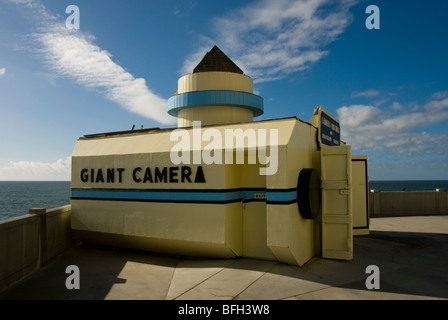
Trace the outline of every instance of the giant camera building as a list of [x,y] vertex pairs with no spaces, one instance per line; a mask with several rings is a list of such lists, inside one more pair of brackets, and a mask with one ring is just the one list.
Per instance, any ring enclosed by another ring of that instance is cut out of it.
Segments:
[[[168,112],[178,118],[178,126],[191,136],[191,151],[200,154],[207,143],[198,144],[193,142],[196,121],[200,121],[203,130],[211,129],[225,137],[225,130],[234,130],[278,133],[276,141],[269,138],[258,140],[256,146],[245,146],[244,161],[236,161],[241,150],[233,149],[233,163],[226,162],[209,164],[201,162],[173,163],[170,154],[179,142],[171,140],[174,129],[147,129],[87,135],[78,140],[72,156],[72,227],[78,238],[84,241],[172,254],[219,258],[246,257],[275,260],[300,266],[316,255],[338,259],[353,259],[353,235],[369,233],[367,206],[367,158],[363,156],[352,156],[350,147],[340,140],[339,121],[321,107],[317,107],[310,121],[303,121],[295,117],[260,121],[253,120],[263,113],[263,99],[253,93],[253,80],[242,72],[216,45],[191,73],[178,79],[178,92],[168,100]],[[260,174],[260,169],[266,168],[266,158],[258,155],[255,162],[248,159],[253,149],[264,152],[265,157],[276,149],[278,165],[274,174]],[[228,156],[228,152],[222,144],[222,154]]]

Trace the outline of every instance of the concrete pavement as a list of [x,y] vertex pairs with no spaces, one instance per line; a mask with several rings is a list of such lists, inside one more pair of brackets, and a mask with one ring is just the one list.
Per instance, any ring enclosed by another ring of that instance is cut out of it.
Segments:
[[[448,215],[425,217],[373,218],[370,222],[371,235],[354,237],[354,259],[350,261],[329,260],[315,257],[301,268],[277,262],[244,258],[219,260],[184,258],[160,255],[144,252],[87,245],[79,245],[58,256],[43,268],[1,295],[0,299],[102,299],[197,300],[237,299],[246,300],[313,299],[401,299],[448,299]],[[68,265],[77,265],[80,271],[80,290],[68,290],[64,284],[68,276],[64,271]],[[380,290],[366,290],[366,267],[374,264],[380,269]]]

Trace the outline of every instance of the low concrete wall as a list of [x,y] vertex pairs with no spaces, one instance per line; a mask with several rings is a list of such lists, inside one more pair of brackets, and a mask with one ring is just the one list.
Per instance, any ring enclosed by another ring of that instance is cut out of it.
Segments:
[[389,191],[385,192],[373,191],[369,192],[369,211],[370,217],[395,216],[406,216],[439,215],[448,215],[448,193],[443,189],[438,189],[435,191]]
[[43,209],[30,209],[30,214],[0,222],[0,293],[18,281],[24,278],[44,265],[52,258],[74,245],[76,241],[73,235],[70,224],[71,212],[71,205],[61,207],[49,210]]

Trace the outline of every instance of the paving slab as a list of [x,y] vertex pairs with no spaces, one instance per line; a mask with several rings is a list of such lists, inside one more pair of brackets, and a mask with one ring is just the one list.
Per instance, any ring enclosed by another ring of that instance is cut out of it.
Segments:
[[310,278],[308,274],[300,268],[280,263],[277,263],[271,270],[263,275],[255,282],[238,295],[235,299],[242,300],[278,300],[296,296],[307,292],[311,292],[329,287],[329,285],[324,283],[308,280]]
[[168,290],[170,286],[175,269],[175,263],[169,264],[164,258],[162,263],[160,263],[159,259],[146,259],[143,261],[127,261],[120,273],[117,276],[118,279],[123,279],[124,281],[113,284],[105,298],[109,300],[162,300],[166,298]]
[[421,296],[412,294],[407,294],[395,293],[380,291],[370,291],[366,290],[343,288],[333,287],[329,287],[324,289],[315,291],[289,298],[288,300],[442,300],[441,298],[437,298],[425,296]]
[[448,215],[442,215],[438,216],[417,216],[395,217],[370,218],[370,230],[381,231],[410,232],[425,233],[448,234]]
[[232,259],[220,260],[213,260],[209,259],[207,260],[182,260],[178,262],[169,290],[166,297],[168,300],[180,298],[181,296],[224,269],[236,261]]
[[237,296],[261,277],[266,272],[270,270],[278,262],[248,259],[238,259],[226,268],[222,270],[177,298],[179,300],[201,300],[205,299],[222,300],[227,300],[235,298]]

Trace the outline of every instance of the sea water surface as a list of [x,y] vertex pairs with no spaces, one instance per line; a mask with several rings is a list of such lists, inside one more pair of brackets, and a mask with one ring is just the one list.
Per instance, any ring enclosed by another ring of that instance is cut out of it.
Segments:
[[[30,208],[45,208],[50,209],[65,205],[70,204],[70,181],[0,181],[0,220],[5,220],[27,214]],[[370,181],[369,186],[369,190],[374,189],[381,191],[426,191],[435,190],[438,188],[448,190],[448,180],[434,181],[429,181],[419,180],[417,181]]]
[[43,208],[50,209],[70,204],[70,181],[0,181],[0,220],[5,220],[27,214],[30,208]]

